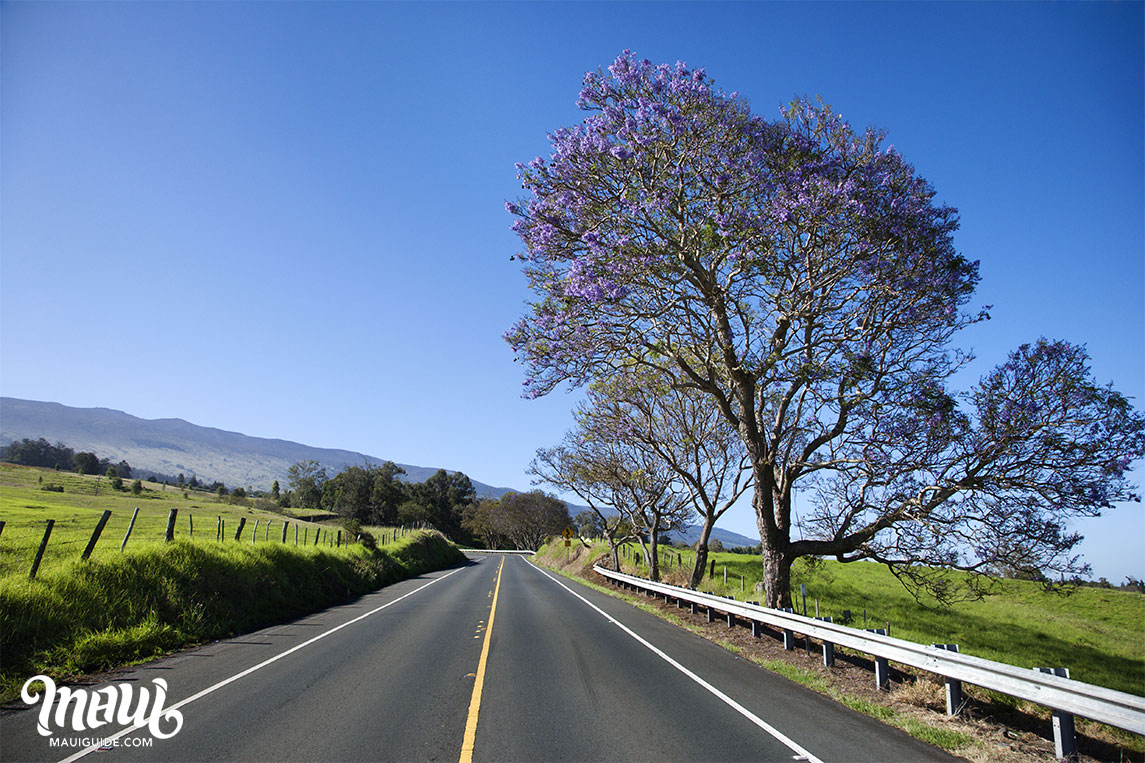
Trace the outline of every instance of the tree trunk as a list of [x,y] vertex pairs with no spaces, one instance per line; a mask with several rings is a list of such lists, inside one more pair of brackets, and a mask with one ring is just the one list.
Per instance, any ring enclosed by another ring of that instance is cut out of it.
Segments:
[[696,546],[696,558],[689,582],[689,588],[696,589],[703,579],[708,557],[708,544],[711,532],[714,527],[714,518],[707,516],[705,520],[701,533]]
[[763,568],[763,582],[765,587],[764,600],[765,606],[776,608],[792,607],[791,588],[791,565],[793,560],[789,558],[787,554],[772,550],[765,541],[763,548],[762,556]]
[[650,546],[651,550],[650,557],[651,557],[649,569],[650,575],[649,579],[653,581],[660,581],[659,569],[657,533],[653,530]]
[[792,607],[790,570],[794,559],[790,554],[789,527],[787,523],[790,513],[785,507],[777,505],[785,498],[772,492],[769,480],[760,480],[757,472],[753,502],[760,534],[765,606],[776,608]]

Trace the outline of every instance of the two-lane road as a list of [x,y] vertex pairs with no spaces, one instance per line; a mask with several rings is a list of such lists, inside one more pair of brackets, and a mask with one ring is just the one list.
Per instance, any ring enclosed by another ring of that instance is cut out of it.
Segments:
[[[167,707],[177,707],[184,725],[174,738],[151,740],[146,727],[114,740],[112,749],[88,752],[85,761],[462,761],[467,730],[475,761],[749,760],[896,761],[951,760],[950,756],[777,676],[705,640],[610,597],[541,570],[520,556],[474,554],[470,564],[396,584],[359,600],[289,623],[195,649],[109,678],[150,687],[155,677],[167,680]],[[59,741],[111,737],[123,727],[108,726],[84,732],[52,726],[52,738],[36,733],[38,708],[0,716],[0,761],[60,761],[83,754],[85,749],[59,746]]]

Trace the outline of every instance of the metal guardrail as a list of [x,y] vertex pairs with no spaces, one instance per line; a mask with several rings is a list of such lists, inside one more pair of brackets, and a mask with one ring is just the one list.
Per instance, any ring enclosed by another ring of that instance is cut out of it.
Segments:
[[492,554],[496,553],[503,554],[510,554],[533,555],[537,552],[530,550],[520,550],[498,549],[461,549],[465,553],[488,553]]
[[1139,734],[1145,734],[1145,698],[1028,668],[1020,667],[857,629],[676,586],[660,583],[595,566],[595,570],[606,578],[642,590],[687,602],[749,621],[758,622],[779,630],[796,632],[815,639],[930,672],[952,680],[962,681],[1030,701],[1057,711],[1080,716]]

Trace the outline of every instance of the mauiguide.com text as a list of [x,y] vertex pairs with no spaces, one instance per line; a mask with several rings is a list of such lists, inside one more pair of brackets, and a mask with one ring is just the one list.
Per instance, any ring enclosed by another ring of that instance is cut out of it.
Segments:
[[50,747],[71,748],[84,748],[96,746],[102,749],[108,749],[121,747],[130,748],[151,748],[154,744],[155,739],[146,737],[127,737],[117,739],[84,737],[80,738],[59,738],[53,737],[48,740]]

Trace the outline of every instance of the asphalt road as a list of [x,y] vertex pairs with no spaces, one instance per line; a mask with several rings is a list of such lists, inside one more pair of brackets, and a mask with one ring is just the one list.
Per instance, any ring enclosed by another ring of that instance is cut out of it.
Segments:
[[[105,750],[58,745],[111,737],[125,727],[116,723],[83,732],[49,723],[51,738],[36,733],[39,706],[0,716],[0,761],[331,761],[459,761],[471,754],[474,761],[734,761],[738,760],[905,761],[954,760],[946,754],[779,677],[707,641],[612,598],[539,569],[520,556],[474,555],[470,564],[399,583],[350,603],[286,624],[198,648],[105,678],[107,682],[84,687],[89,693],[109,684],[154,687],[157,677],[167,681],[166,707],[178,710],[184,723],[169,739],[153,738],[147,727],[121,735]],[[174,720],[159,726],[169,734]]]

